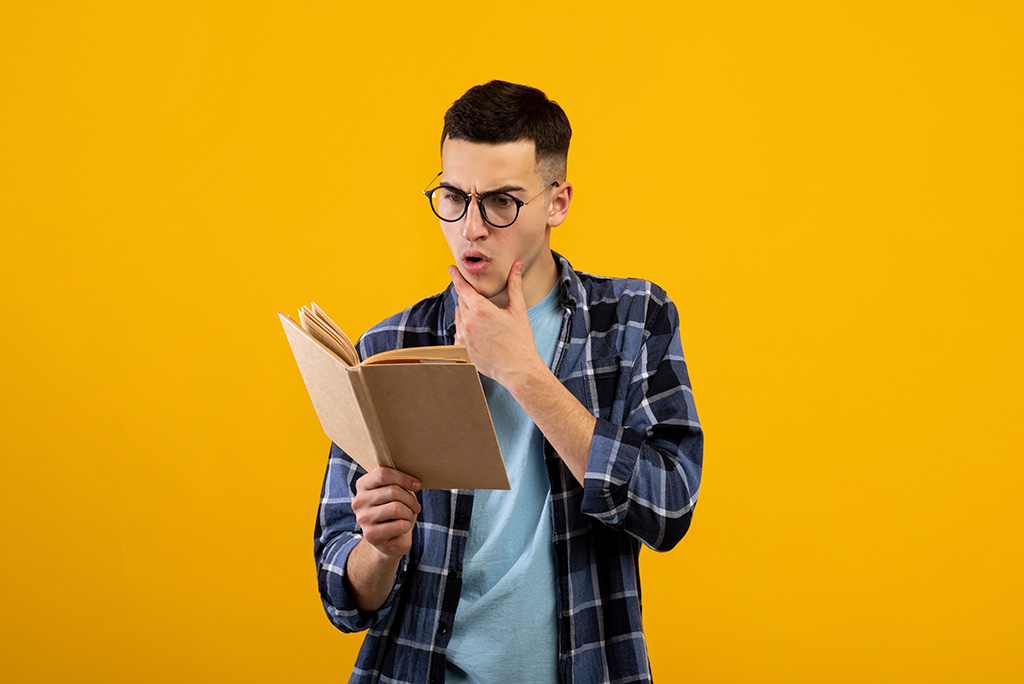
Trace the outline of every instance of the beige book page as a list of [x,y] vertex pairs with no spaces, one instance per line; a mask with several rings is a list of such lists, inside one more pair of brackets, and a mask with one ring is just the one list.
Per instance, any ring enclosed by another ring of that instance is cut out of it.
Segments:
[[363,365],[386,363],[414,363],[418,362],[425,363],[437,362],[460,363],[470,363],[470,359],[467,351],[464,346],[458,345],[443,346],[417,347],[387,351],[376,354],[363,361]]
[[358,358],[354,353],[354,349],[350,349],[351,342],[347,347],[344,343],[330,327],[316,317],[307,307],[303,306],[299,311],[300,322],[303,329],[334,353],[349,366],[358,365]]
[[333,330],[340,342],[350,354],[350,356],[354,361],[353,366],[359,362],[359,355],[354,345],[350,339],[334,321],[313,301],[310,306],[316,318]]

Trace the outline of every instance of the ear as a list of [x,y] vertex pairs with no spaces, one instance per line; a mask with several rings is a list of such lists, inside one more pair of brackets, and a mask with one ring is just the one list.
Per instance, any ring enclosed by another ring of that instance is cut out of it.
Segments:
[[566,218],[569,208],[573,192],[573,187],[571,183],[567,182],[561,182],[558,187],[553,189],[549,206],[549,213],[547,221],[547,226],[552,227],[560,225]]

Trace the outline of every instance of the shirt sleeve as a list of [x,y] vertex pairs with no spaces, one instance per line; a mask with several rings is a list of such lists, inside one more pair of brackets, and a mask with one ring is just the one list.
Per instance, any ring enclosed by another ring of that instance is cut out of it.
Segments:
[[349,554],[362,538],[351,504],[355,491],[355,481],[366,472],[355,463],[336,445],[332,444],[324,480],[315,530],[314,552],[316,563],[320,596],[327,615],[335,626],[346,632],[362,631],[371,627],[383,619],[391,608],[399,591],[406,564],[406,557],[401,561],[394,586],[384,604],[376,611],[359,611],[345,580],[346,566]]
[[582,511],[605,524],[633,535],[652,549],[663,551],[671,549],[688,531],[698,493],[702,467],[703,435],[697,416],[680,340],[678,316],[674,304],[666,298],[662,304],[650,299],[644,327],[644,340],[632,356],[632,364],[623,363],[623,372],[629,373],[628,382],[618,384],[625,396],[622,425],[597,417],[584,484]]

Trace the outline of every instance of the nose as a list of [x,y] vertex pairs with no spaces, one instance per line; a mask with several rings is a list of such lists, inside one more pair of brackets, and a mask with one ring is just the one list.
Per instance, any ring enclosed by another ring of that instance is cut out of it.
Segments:
[[462,237],[469,242],[487,237],[488,227],[481,214],[479,205],[475,198],[471,197],[466,214],[463,218]]

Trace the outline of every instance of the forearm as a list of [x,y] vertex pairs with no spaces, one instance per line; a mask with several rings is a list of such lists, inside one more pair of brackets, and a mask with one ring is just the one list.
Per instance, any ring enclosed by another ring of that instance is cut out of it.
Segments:
[[[534,421],[584,490],[583,511],[604,523],[628,532],[656,549],[664,550],[672,547],[686,533],[699,487],[703,438],[687,391],[682,384],[654,399],[643,395],[642,385],[635,386],[639,393],[626,402],[634,407],[634,414],[625,417],[624,424],[599,421],[538,359],[524,360],[502,375],[503,383]],[[674,376],[685,377],[681,368]]]
[[421,507],[411,489],[419,489],[418,481],[407,475],[384,467],[366,474],[336,446],[332,444],[316,527],[314,552],[317,563],[319,589],[325,610],[333,623],[345,632],[360,631],[372,626],[389,606],[388,599],[396,584],[396,571],[401,570],[403,561],[410,548],[415,518]]
[[393,557],[382,554],[364,539],[357,544],[348,557],[345,573],[345,582],[359,611],[376,611],[383,605],[393,588],[401,557]]
[[540,358],[535,359],[510,371],[502,383],[533,421],[558,454],[574,477],[582,485],[584,481],[596,419],[564,386],[547,367]]

